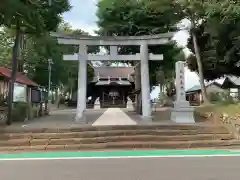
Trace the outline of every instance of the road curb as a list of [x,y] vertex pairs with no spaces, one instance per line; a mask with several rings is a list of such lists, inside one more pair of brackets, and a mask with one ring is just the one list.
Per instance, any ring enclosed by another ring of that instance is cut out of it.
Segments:
[[155,157],[153,158],[160,157],[204,157],[225,156],[240,156],[240,151],[222,150],[153,150],[151,151],[119,151],[97,152],[51,152],[35,153],[31,153],[9,154],[0,154],[0,161],[7,160],[35,160],[68,159],[104,159],[117,158],[115,159],[124,158],[150,158]]

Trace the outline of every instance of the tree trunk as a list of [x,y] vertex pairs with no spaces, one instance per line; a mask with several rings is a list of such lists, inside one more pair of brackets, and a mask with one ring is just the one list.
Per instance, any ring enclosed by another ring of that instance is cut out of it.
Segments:
[[14,85],[16,78],[17,74],[18,62],[18,53],[20,40],[21,34],[19,24],[19,20],[17,20],[16,29],[16,34],[14,44],[12,51],[12,66],[11,77],[9,81],[8,94],[8,117],[6,123],[7,125],[11,125],[12,123],[12,115],[13,101],[14,89]]
[[23,72],[24,70],[24,52],[25,54],[24,50],[25,52],[24,45],[24,40],[25,42],[24,37],[24,35],[22,34],[20,34],[19,47],[19,53],[18,58],[19,56],[18,65],[18,72]]
[[197,63],[198,67],[199,76],[201,89],[203,100],[205,104],[209,104],[209,101],[207,95],[205,84],[204,82],[203,69],[200,53],[200,52],[197,40],[196,34],[193,32],[192,31],[193,43],[196,56]]

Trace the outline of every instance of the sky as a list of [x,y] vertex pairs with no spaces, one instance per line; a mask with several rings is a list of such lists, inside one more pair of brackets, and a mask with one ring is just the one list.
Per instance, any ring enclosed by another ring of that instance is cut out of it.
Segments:
[[[72,9],[68,12],[63,15],[64,16],[64,20],[70,24],[74,29],[81,29],[90,33],[90,34],[94,34],[94,30],[98,29],[97,28],[97,23],[96,25],[97,20],[96,13],[97,8],[96,5],[98,0],[70,0],[71,6],[72,4]],[[190,72],[186,67],[185,72],[185,89],[188,89],[194,86],[199,84],[199,79],[197,75],[193,72]],[[185,46],[187,43],[188,35],[187,31],[180,31],[174,36],[174,40],[176,40],[177,41],[179,45],[181,45]],[[183,20],[183,24],[188,25],[188,24],[187,20]],[[156,93],[158,93],[159,89],[156,89]],[[190,53],[187,50],[186,53]]]

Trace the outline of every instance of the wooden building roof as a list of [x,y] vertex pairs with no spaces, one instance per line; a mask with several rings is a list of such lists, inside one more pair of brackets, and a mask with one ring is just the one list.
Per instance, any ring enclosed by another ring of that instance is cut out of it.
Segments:
[[[35,86],[35,87],[39,86],[39,85],[30,79],[25,75],[22,73],[18,72],[17,74],[16,81],[18,83],[30,86]],[[2,76],[8,79],[12,78],[11,77],[11,70],[4,67],[0,67],[0,76]]]
[[134,67],[108,67],[104,66],[106,67],[94,67],[94,81],[98,81],[99,78],[102,79],[110,78],[115,79],[123,78],[124,79],[129,79],[129,81],[133,81],[133,77],[132,76],[134,72]]

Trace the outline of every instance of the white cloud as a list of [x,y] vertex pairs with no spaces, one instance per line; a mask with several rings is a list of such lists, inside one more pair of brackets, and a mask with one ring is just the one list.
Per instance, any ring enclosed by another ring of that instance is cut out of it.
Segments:
[[187,30],[182,30],[178,32],[174,35],[173,40],[177,41],[177,44],[181,46],[185,46],[184,47],[188,44],[187,43],[189,36],[189,34]]

